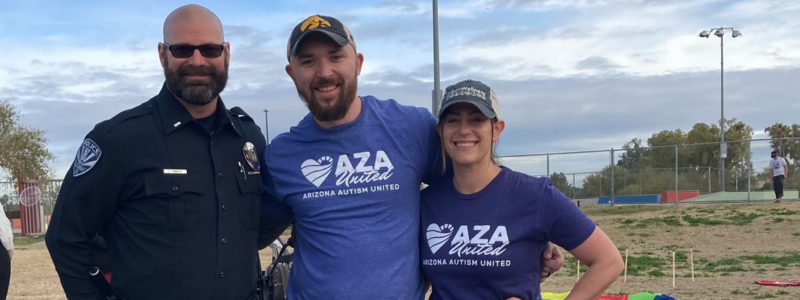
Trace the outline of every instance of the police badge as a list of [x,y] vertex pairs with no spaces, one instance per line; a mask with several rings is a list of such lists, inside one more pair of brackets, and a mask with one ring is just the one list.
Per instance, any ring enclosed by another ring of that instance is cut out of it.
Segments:
[[252,171],[247,172],[247,175],[253,175],[260,174],[260,165],[259,165],[255,147],[251,142],[246,142],[243,148],[244,157],[247,164],[251,167]]

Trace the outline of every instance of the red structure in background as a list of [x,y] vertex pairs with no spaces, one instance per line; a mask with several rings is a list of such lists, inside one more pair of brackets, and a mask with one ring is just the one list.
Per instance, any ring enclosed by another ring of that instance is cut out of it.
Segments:
[[[700,196],[700,190],[685,190],[683,191],[678,191],[677,201],[682,201],[696,197]],[[676,194],[674,190],[670,191],[663,191],[662,193],[660,203],[676,203]]]
[[[21,233],[23,236],[34,235],[40,235],[44,234],[43,221],[43,213],[40,198],[39,184],[38,180],[24,180],[20,177],[18,177],[18,188],[21,229]],[[23,191],[28,188],[33,188],[24,194],[23,196]]]

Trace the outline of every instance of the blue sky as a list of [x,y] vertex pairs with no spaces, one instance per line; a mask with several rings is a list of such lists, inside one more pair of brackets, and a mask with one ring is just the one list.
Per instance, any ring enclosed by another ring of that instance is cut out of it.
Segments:
[[[727,31],[725,38],[726,117],[746,121],[763,138],[763,128],[777,122],[796,123],[800,91],[800,39],[795,32],[800,26],[800,2],[792,0],[723,1],[719,0],[443,0],[439,2],[442,87],[467,78],[481,80],[495,87],[507,125],[497,152],[505,155],[618,148],[634,137],[645,139],[659,130],[689,129],[697,122],[714,123],[719,121],[719,39],[699,39],[698,32],[714,27],[735,27],[745,35],[734,40]],[[57,177],[64,175],[83,137],[95,124],[148,99],[158,91],[164,78],[156,53],[164,18],[174,9],[189,2],[144,0],[130,1],[31,1],[0,1],[0,41],[6,50],[0,63],[0,97],[11,99],[22,112],[21,122],[46,130],[51,151],[59,157],[53,164]],[[402,103],[430,108],[433,83],[433,54],[431,2],[425,1],[198,1],[215,12],[223,22],[232,50],[230,80],[222,98],[230,105],[242,106],[265,128],[264,109],[269,109],[269,138],[287,130],[307,113],[284,69],[286,40],[292,27],[306,16],[318,13],[335,16],[349,26],[366,61],[359,82],[359,94],[396,99]],[[595,171],[606,162],[593,158],[589,161],[574,160],[578,170]]]

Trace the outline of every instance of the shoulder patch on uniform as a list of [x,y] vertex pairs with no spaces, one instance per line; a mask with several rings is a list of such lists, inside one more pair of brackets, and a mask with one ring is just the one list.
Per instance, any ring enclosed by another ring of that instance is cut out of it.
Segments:
[[77,177],[89,172],[101,157],[102,151],[98,145],[94,141],[90,139],[85,139],[78,150],[75,159],[73,163],[73,177]]

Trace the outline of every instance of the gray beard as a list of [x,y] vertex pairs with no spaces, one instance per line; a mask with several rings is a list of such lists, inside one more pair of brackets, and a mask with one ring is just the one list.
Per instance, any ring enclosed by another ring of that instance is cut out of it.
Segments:
[[[167,87],[176,97],[188,103],[200,106],[205,105],[217,98],[224,89],[226,85],[228,77],[227,71],[228,67],[226,62],[225,68],[221,73],[212,66],[193,67],[185,65],[175,71],[170,70],[167,63],[164,70]],[[184,81],[186,75],[209,75],[212,80],[209,82],[196,83]]]

